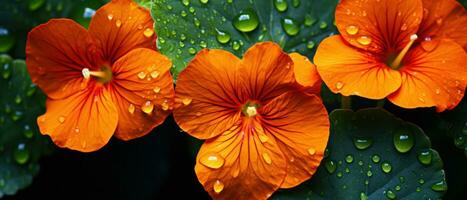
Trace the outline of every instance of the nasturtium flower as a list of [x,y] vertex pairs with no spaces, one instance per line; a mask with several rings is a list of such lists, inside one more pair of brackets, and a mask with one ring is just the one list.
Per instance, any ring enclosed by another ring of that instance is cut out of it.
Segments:
[[467,57],[465,52],[467,45],[467,15],[464,7],[454,0],[341,0],[336,9],[336,26],[341,34],[327,38],[319,45],[314,60],[321,78],[333,92],[340,93],[345,96],[356,95],[372,99],[381,99],[387,97],[389,101],[403,108],[430,107],[436,106],[438,112],[454,108],[461,100],[465,92],[467,73],[466,67]]
[[[199,139],[206,140],[198,153],[195,171],[200,182],[211,196],[216,199],[266,199],[278,188],[291,188],[310,178],[314,173],[323,157],[329,134],[329,122],[327,112],[320,99],[315,94],[308,94],[298,88],[294,75],[294,67],[305,67],[311,69],[311,63],[300,56],[300,62],[294,62],[293,58],[282,51],[276,43],[264,42],[252,46],[241,59],[224,50],[201,50],[180,74],[176,86],[174,118],[183,131]],[[317,79],[308,81],[315,84]]]
[[173,106],[174,91],[171,76],[169,70],[172,64],[169,59],[154,50],[156,36],[153,30],[153,21],[148,10],[141,7],[129,0],[113,0],[96,11],[87,30],[72,20],[66,19],[53,19],[46,23],[38,26],[29,33],[26,48],[26,63],[33,82],[45,92],[48,98],[46,104],[46,113],[38,118],[37,122],[42,134],[50,135],[56,145],[85,152],[94,151],[105,145],[113,135],[122,140],[128,140],[145,135],[155,127],[163,122]]

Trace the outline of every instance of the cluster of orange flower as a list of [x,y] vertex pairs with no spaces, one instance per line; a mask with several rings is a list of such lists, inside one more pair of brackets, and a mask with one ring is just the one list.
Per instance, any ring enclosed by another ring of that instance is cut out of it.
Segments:
[[387,99],[402,108],[436,107],[438,111],[454,108],[463,97],[466,85],[467,16],[464,8],[454,0],[342,0],[336,8],[336,25],[341,34],[329,37],[320,44],[314,59],[316,66],[305,57],[297,53],[287,54],[275,43],[265,42],[252,46],[241,59],[226,51],[205,49],[199,52],[179,76],[175,91],[170,72],[172,64],[168,58],[156,51],[156,36],[149,11],[128,0],[113,0],[98,10],[92,20],[88,31],[70,19],[54,19],[33,29],[29,34],[26,49],[28,70],[33,80],[48,96],[46,113],[37,119],[41,133],[49,135],[58,146],[85,152],[95,151],[105,145],[114,134],[118,139],[129,140],[143,136],[162,123],[172,111],[177,124],[186,132],[196,138],[206,140],[198,154],[195,170],[199,180],[212,197],[218,199],[266,199],[277,189],[294,187],[311,177],[322,159],[329,135],[329,122],[327,112],[319,97],[321,79],[334,92],[345,96],[356,95],[372,99]]

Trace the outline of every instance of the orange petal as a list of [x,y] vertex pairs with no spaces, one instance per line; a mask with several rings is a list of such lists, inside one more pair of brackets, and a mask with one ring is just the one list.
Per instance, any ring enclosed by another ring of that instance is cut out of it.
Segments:
[[436,106],[438,113],[447,109],[453,109],[461,100],[464,95],[467,73],[465,66],[467,59],[467,55],[461,46],[450,40],[441,40],[436,48],[431,51],[424,50],[422,46],[418,46],[407,54],[403,66],[400,70],[402,74],[402,84],[399,90],[389,96],[388,99],[393,103],[401,107],[407,108],[426,107]]
[[399,72],[390,68],[380,61],[381,59],[370,53],[359,50],[348,45],[345,42],[340,36],[332,36],[322,41],[318,48],[314,58],[319,74],[328,87],[335,93],[340,93],[345,96],[356,95],[372,99],[380,99],[384,98],[399,88],[401,83],[401,78]]
[[141,47],[155,49],[156,34],[154,32],[153,21],[148,10],[139,6],[131,0],[113,0],[97,10],[90,23],[89,32],[93,37],[97,39],[98,44],[108,62],[112,63],[133,49]]
[[342,0],[338,5],[336,9],[336,25],[339,31],[346,41],[356,47],[378,53],[383,53],[389,51],[393,51],[398,52],[408,44],[411,35],[416,33],[419,27],[423,13],[422,0],[405,0],[401,1],[387,0],[374,0],[370,1],[354,0]]
[[242,82],[245,83],[246,92],[246,96],[253,100],[261,101],[262,103],[266,103],[276,97],[289,90],[290,88],[295,82],[293,67],[293,62],[289,56],[276,44],[272,42],[265,42],[261,43],[258,43],[248,49],[241,62],[240,70]]
[[89,152],[97,150],[106,145],[114,132],[117,125],[118,118],[117,109],[113,103],[109,93],[106,89],[101,88],[97,86],[91,86],[90,88],[76,93],[64,99],[58,100],[48,99],[46,105],[47,109],[46,113],[37,119],[41,133],[50,136],[56,145],[84,152]]
[[84,80],[81,71],[85,67],[93,69],[94,64],[89,61],[94,60],[88,52],[95,53],[96,49],[92,44],[90,37],[86,30],[74,21],[67,19],[52,19],[47,23],[37,26],[29,33],[26,48],[26,62],[32,81],[36,84],[47,94],[49,98],[58,99],[67,97],[81,90],[81,84]]
[[289,55],[292,60],[294,64],[294,72],[295,78],[298,84],[299,84],[299,88],[306,93],[320,95],[321,85],[322,82],[315,65],[306,57],[301,55],[298,53],[291,53]]
[[240,107],[243,102],[242,96],[238,92],[242,87],[239,82],[238,66],[239,60],[235,55],[223,50],[212,50],[204,49],[198,53],[195,57],[179,75],[176,86],[176,98],[179,104],[174,111],[174,118],[181,129],[195,137],[201,139],[211,138],[222,133],[239,121],[240,113]]
[[467,51],[467,38],[465,34],[467,31],[467,13],[465,9],[458,1],[454,0],[443,0],[439,1],[427,0],[423,0],[424,14],[423,20],[420,26],[419,34],[424,38],[429,38],[432,40],[438,37],[442,37],[452,39],[459,44]]
[[[198,154],[195,169],[196,174],[200,182],[213,199],[267,199],[274,191],[278,189],[285,177],[286,173],[286,162],[273,135],[267,135],[257,120],[252,118],[245,118],[241,125],[228,127],[230,130],[215,138],[206,141],[202,146]],[[269,139],[263,143],[260,137],[264,137],[265,133]]]
[[168,58],[153,50],[141,48],[130,51],[130,52],[116,61],[112,67],[114,77],[111,84],[111,90],[112,98],[118,108],[119,122],[114,136],[124,140],[128,140],[143,136],[149,132],[155,127],[161,124],[170,113],[170,111],[173,107],[174,91],[172,78],[170,71],[172,63]]
[[322,159],[329,135],[329,123],[327,111],[319,98],[315,95],[309,96],[297,91],[290,91],[275,99],[260,109],[261,116],[263,116],[263,125],[267,134],[274,137],[288,162],[287,175],[280,188],[290,188],[296,186],[309,178],[314,174]]

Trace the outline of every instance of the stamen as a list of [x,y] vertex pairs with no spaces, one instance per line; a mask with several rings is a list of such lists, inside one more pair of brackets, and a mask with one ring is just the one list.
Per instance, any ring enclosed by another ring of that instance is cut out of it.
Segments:
[[85,79],[89,79],[91,75],[92,76],[93,76],[101,78],[107,78],[107,74],[105,72],[99,71],[91,71],[87,68],[83,68],[82,73],[82,74]]
[[255,106],[249,106],[247,107],[245,112],[248,117],[252,117],[257,115],[257,111]]
[[397,56],[391,64],[390,67],[393,69],[397,69],[399,68],[402,61],[404,57],[407,53],[411,46],[413,45],[414,41],[418,39],[418,36],[415,34],[414,34],[410,36],[410,41],[404,48]]

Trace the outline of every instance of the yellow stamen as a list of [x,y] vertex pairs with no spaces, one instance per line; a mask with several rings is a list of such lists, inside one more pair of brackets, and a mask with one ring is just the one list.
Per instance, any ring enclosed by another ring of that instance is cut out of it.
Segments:
[[85,79],[89,79],[91,75],[92,76],[93,76],[101,78],[107,78],[107,74],[105,72],[101,71],[89,71],[89,69],[88,68],[84,68],[82,71],[83,76]]
[[399,68],[404,57],[407,53],[410,48],[413,44],[416,39],[418,39],[418,36],[415,34],[414,34],[410,36],[410,40],[409,42],[402,51],[401,51],[390,65],[390,67],[394,69],[398,69]]
[[248,117],[252,117],[257,115],[257,111],[255,106],[249,106],[247,107],[245,112]]

